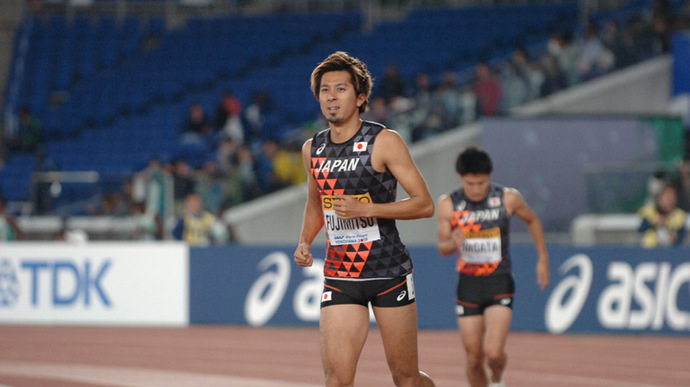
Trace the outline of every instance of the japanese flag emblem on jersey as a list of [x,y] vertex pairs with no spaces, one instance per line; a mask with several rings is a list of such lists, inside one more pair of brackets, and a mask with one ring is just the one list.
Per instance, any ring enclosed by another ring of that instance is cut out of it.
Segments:
[[321,302],[325,302],[333,300],[332,299],[332,291],[327,291],[322,294],[322,298]]
[[500,198],[495,197],[491,197],[490,199],[489,197],[489,203],[488,201],[489,207],[496,207],[500,206]]
[[366,150],[367,148],[367,142],[355,142],[353,146],[353,152],[361,152]]

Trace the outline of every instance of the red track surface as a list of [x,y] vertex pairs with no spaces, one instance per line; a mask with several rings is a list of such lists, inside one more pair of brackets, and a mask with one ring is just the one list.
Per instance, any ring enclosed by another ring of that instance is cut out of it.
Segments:
[[[124,328],[0,326],[0,385],[18,387],[93,387],[97,386],[148,387],[234,386],[241,387],[308,387],[324,385],[319,354],[319,335],[317,329],[285,328],[256,328],[232,326],[194,326],[187,328]],[[509,387],[576,386],[613,386],[630,387],[690,385],[690,337],[637,336],[555,335],[525,333],[512,333],[508,342],[509,363],[505,378]],[[455,330],[442,331],[420,331],[419,341],[421,369],[430,374],[439,386],[466,386],[463,355],[459,335]],[[358,366],[356,386],[391,386],[378,330],[372,329]]]

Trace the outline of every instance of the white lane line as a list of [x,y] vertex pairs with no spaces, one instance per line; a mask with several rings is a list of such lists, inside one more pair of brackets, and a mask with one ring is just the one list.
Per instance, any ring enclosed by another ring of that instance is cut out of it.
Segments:
[[509,383],[511,373],[522,379],[534,381],[538,380],[550,382],[554,383],[554,385],[559,385],[559,383],[576,383],[583,386],[609,387],[619,387],[623,386],[628,387],[659,387],[659,385],[634,382],[611,379],[600,377],[592,377],[582,376],[564,375],[549,373],[539,373],[515,370],[515,371],[506,371],[506,378]]
[[196,387],[200,386],[211,387],[320,387],[320,384],[313,384],[254,378],[238,377],[228,375],[208,374],[144,369],[128,367],[104,366],[93,365],[15,362],[0,362],[0,374],[43,379],[53,379],[96,384],[106,386],[131,387]]

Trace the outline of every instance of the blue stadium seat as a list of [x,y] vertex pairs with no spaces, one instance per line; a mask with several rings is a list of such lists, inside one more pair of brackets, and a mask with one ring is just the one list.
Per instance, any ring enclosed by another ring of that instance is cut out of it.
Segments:
[[[435,80],[451,66],[457,70],[465,70],[483,56],[493,58],[506,55],[516,40],[535,45],[547,36],[549,25],[575,20],[578,10],[574,1],[554,4],[522,4],[490,7],[478,6],[415,9],[403,20],[382,21],[370,32],[361,32],[362,14],[358,12],[311,14],[279,14],[252,16],[191,16],[181,28],[169,29],[163,17],[146,15],[118,20],[111,16],[88,18],[78,15],[72,22],[65,17],[52,17],[37,22],[31,35],[26,67],[29,74],[22,85],[21,100],[40,112],[48,136],[53,142],[46,146],[47,151],[66,170],[93,168],[109,175],[132,173],[154,155],[188,157],[193,165],[201,164],[211,151],[205,146],[179,144],[177,139],[180,121],[191,101],[202,101],[211,115],[222,91],[231,90],[247,107],[255,91],[264,89],[280,97],[273,100],[275,111],[265,117],[266,132],[272,137],[279,138],[318,114],[318,105],[313,100],[308,81],[311,69],[329,53],[343,49],[366,61],[375,78],[380,78],[387,64],[397,62],[405,78],[411,80],[419,72],[426,72]],[[50,107],[49,100],[57,90],[69,96],[63,104]],[[6,188],[5,177],[15,175],[16,164],[9,164],[0,174]]]

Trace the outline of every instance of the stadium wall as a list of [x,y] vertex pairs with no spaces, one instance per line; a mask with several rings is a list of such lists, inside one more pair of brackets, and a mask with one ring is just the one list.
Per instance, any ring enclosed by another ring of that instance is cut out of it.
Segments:
[[[229,247],[189,248],[183,244],[97,243],[83,245],[14,243],[0,245],[0,324],[185,326],[189,324],[231,324],[257,326],[317,326],[322,285],[322,260],[317,259],[312,268],[299,268],[292,260],[293,246]],[[514,330],[572,333],[668,334],[687,335],[690,331],[690,248],[647,250],[636,248],[581,248],[550,246],[552,283],[544,292],[538,289],[535,272],[536,258],[533,246],[518,244],[512,250],[517,289],[513,325]],[[423,329],[455,329],[455,263],[453,258],[443,258],[432,246],[409,246],[415,264],[414,281],[419,313],[419,326]],[[312,251],[319,257],[326,247],[317,245]]]

